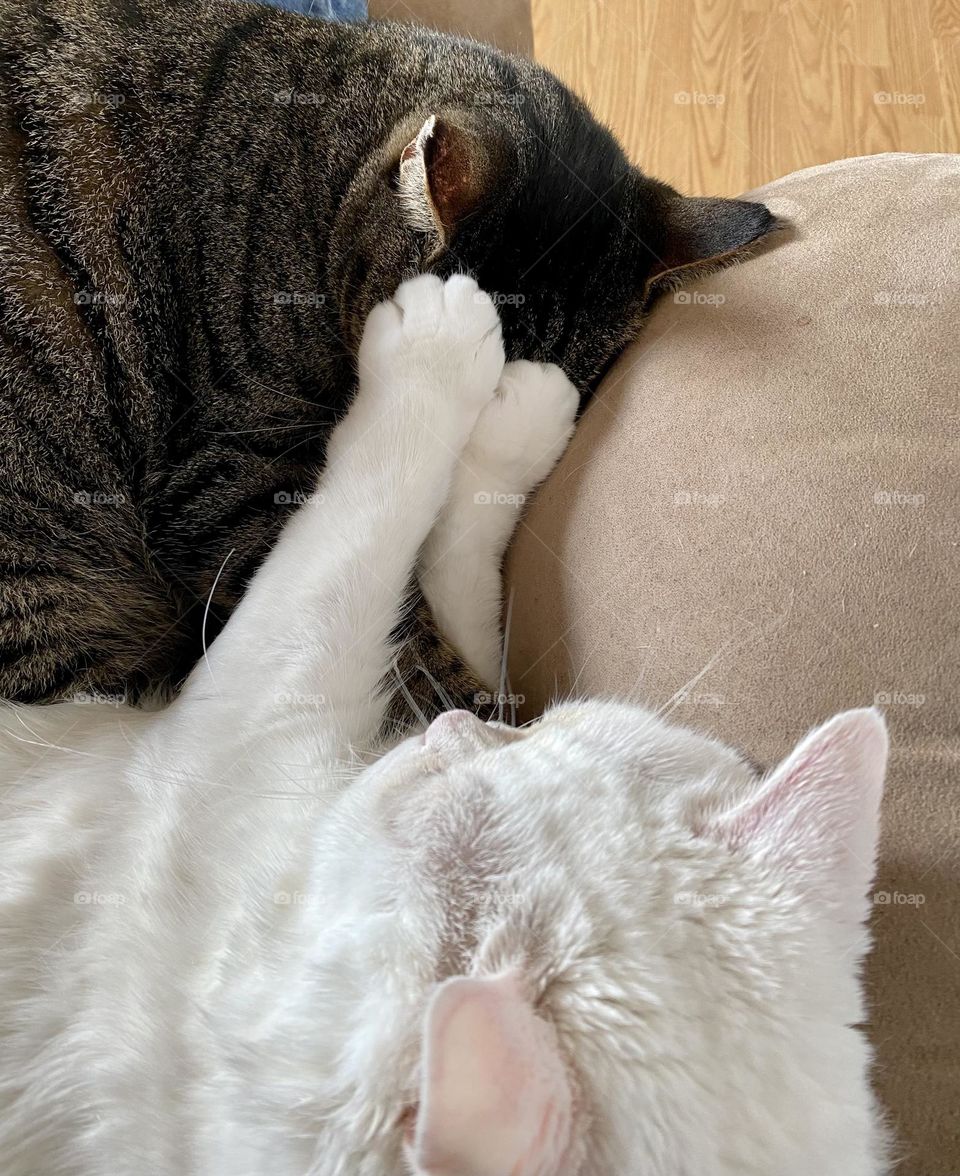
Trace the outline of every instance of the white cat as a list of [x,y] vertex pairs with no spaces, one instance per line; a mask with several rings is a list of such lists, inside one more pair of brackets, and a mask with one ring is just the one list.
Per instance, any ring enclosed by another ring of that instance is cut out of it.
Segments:
[[875,1176],[885,1170],[883,1134],[870,1092],[858,977],[886,751],[884,724],[873,710],[844,713],[816,730],[763,782],[731,751],[624,704],[576,701],[519,730],[451,711],[390,750],[378,745],[396,614],[419,553],[421,583],[448,634],[489,678],[499,667],[499,563],[522,496],[547,472],[568,439],[578,398],[557,368],[504,363],[496,312],[470,279],[418,277],[372,314],[362,346],[357,402],[335,433],[317,496],[294,517],[224,631],[175,703],[158,714],[79,705],[4,710],[0,730],[3,818],[0,828],[0,1170],[7,1176],[831,1176]]

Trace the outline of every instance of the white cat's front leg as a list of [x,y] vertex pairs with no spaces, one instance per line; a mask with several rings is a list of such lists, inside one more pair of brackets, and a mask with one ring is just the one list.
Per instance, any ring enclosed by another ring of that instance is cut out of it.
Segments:
[[439,627],[479,677],[494,688],[499,682],[501,656],[502,560],[528,495],[552,470],[572,435],[579,397],[574,386],[557,366],[520,361],[505,365],[497,396],[484,408],[454,474],[450,496],[425,544],[419,574],[421,586]]
[[420,277],[404,284],[392,300],[377,307],[370,316],[359,354],[359,390],[349,413],[334,432],[315,498],[293,516],[207,658],[193,673],[180,701],[185,712],[197,698],[226,714],[240,706],[247,721],[281,722],[300,699],[312,722],[335,733],[338,745],[348,746],[372,740],[383,717],[384,701],[378,688],[392,659],[390,639],[418,552],[449,493],[454,468],[484,406],[490,401],[503,370],[503,352],[497,311],[470,278]]

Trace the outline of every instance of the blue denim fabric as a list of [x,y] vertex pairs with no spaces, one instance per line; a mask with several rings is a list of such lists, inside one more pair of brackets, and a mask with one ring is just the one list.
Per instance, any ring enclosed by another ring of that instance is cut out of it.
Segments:
[[367,15],[366,0],[263,0],[263,2],[291,11],[327,20],[364,20]]

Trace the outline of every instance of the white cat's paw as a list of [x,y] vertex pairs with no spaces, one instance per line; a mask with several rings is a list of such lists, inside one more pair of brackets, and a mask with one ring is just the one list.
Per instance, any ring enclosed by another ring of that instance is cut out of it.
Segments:
[[515,361],[505,365],[496,396],[481,413],[469,442],[468,453],[483,468],[494,473],[515,492],[525,493],[540,483],[551,471],[565,449],[572,435],[579,399],[578,391],[558,366],[527,361]]
[[387,399],[404,394],[416,402],[422,412],[459,412],[472,424],[481,408],[492,398],[503,371],[504,355],[499,317],[491,299],[468,276],[456,275],[444,281],[432,275],[422,275],[402,284],[392,299],[377,306],[368,318],[359,354],[361,381],[375,392],[378,387]]

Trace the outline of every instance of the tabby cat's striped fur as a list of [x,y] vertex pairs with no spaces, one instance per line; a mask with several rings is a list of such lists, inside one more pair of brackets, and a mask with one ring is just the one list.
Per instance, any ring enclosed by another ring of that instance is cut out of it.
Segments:
[[[476,44],[395,25],[330,25],[230,0],[0,0],[0,520],[0,697],[37,701],[84,693],[131,698],[179,682],[223,623],[289,511],[312,484],[331,428],[353,395],[358,332],[371,306],[417,270],[474,272],[485,289],[500,293],[507,352],[561,363],[584,392],[638,322],[657,274],[735,252],[771,228],[766,209],[737,201],[686,201],[630,166],[613,139],[555,79],[535,66]],[[461,700],[472,685],[452,651],[414,616],[414,661],[427,651]]]

